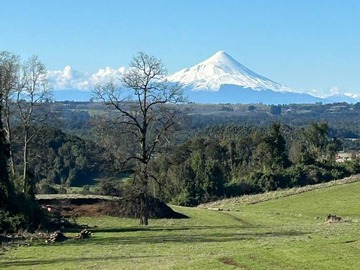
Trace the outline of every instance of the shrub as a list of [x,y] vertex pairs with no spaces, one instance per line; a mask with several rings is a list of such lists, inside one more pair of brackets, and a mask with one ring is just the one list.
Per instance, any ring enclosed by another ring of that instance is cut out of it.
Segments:
[[100,181],[98,192],[100,195],[117,196],[121,196],[122,192],[123,193],[122,188],[121,181],[120,181],[116,179],[107,179]]
[[57,194],[59,193],[57,189],[53,186],[48,183],[40,182],[40,183],[36,185],[36,193],[41,194]]
[[85,195],[87,195],[91,193],[90,190],[90,186],[88,185],[84,185],[82,190],[81,193]]
[[27,223],[26,220],[25,216],[23,214],[19,214],[15,215],[12,213],[8,211],[2,210],[0,210],[0,233],[9,232],[9,233],[17,231]]

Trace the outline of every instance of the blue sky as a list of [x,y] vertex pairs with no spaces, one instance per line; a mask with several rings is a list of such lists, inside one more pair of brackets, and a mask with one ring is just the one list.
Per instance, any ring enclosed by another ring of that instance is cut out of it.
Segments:
[[98,74],[100,69],[107,67],[117,69],[127,65],[132,55],[141,50],[162,59],[170,74],[191,66],[209,57],[219,50],[224,50],[245,66],[262,75],[298,90],[308,92],[314,89],[325,93],[335,86],[346,92],[360,93],[360,1],[356,0],[323,1],[289,0],[155,0],[149,1],[131,0],[0,0],[1,13],[0,20],[0,50],[9,50],[25,58],[33,54],[37,54],[49,70],[63,70],[65,66],[71,66],[72,74]]

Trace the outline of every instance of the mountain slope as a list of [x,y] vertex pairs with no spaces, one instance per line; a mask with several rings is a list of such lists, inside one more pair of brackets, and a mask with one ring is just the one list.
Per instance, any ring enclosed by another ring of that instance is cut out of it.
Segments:
[[307,94],[297,92],[286,86],[271,80],[252,71],[241,64],[225,52],[219,51],[208,59],[192,67],[184,69],[166,78],[170,82],[179,83],[183,86],[190,101],[200,103],[256,103],[275,104],[298,103],[305,103],[326,102],[326,100]]
[[241,86],[245,88],[251,88],[255,90],[262,90],[264,89],[276,91],[292,91],[290,88],[275,82],[252,71],[238,62],[225,52],[219,51],[208,59],[192,67],[180,71],[168,77],[168,81],[175,82],[179,82],[185,86],[193,89],[194,90],[201,90],[218,91],[224,85],[234,85]]
[[264,89],[262,90],[255,90],[251,88],[246,88],[241,86],[233,85],[222,85],[218,91],[208,91],[204,90],[194,91],[190,88],[185,88],[184,94],[188,97],[189,101],[197,103],[217,104],[221,103],[242,104],[254,104],[258,103],[269,104],[292,104],[324,102],[328,102],[326,100],[302,93],[286,92],[281,92]]

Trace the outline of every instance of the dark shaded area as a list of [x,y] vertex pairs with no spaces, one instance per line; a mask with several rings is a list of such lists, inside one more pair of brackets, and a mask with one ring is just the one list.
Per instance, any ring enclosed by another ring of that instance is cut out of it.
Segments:
[[[223,232],[211,232],[204,234],[196,234],[198,233],[183,235],[185,234],[163,235],[158,235],[150,234],[151,230],[148,230],[149,234],[144,233],[143,235],[126,236],[121,235],[101,238],[96,238],[96,230],[94,233],[94,237],[90,240],[92,244],[99,245],[112,245],[116,243],[123,245],[152,244],[167,243],[221,243],[246,240],[251,240],[268,237],[270,238],[279,237],[283,237],[307,235],[310,233],[308,232],[286,231],[271,232],[255,233],[245,233]],[[72,242],[67,242],[67,245],[77,245],[82,244],[73,240]],[[224,230],[230,229],[226,226],[223,226]],[[209,230],[213,229],[210,226],[208,229]],[[237,229],[230,226],[230,228]]]
[[54,199],[46,199],[40,198],[42,199],[36,199],[38,200],[40,204],[45,205],[50,205],[48,204],[55,205],[61,205],[59,204],[66,205],[81,205],[88,204],[88,205],[100,203],[108,201],[108,199],[100,198],[72,198],[64,199],[58,198]]
[[[242,270],[243,268],[244,270],[244,266],[240,264],[233,259],[228,257],[220,257],[222,258],[217,259],[221,262],[227,265],[236,267],[240,267]],[[249,268],[245,268],[246,269],[247,269]]]
[[248,223],[247,224],[243,224],[228,226],[214,226],[210,225],[206,226],[207,225],[201,226],[186,226],[164,227],[132,227],[110,228],[94,228],[93,230],[94,232],[111,233],[134,232],[148,232],[152,231],[153,232],[164,231],[168,232],[177,231],[187,231],[192,230],[201,231],[205,230],[226,229],[237,229],[244,228],[242,229],[257,228],[268,228],[262,226],[252,225]]
[[84,261],[97,261],[101,260],[102,261],[106,260],[109,261],[123,259],[149,258],[150,257],[159,257],[159,255],[153,256],[149,256],[146,255],[142,256],[121,256],[93,257],[95,256],[89,257],[70,258],[65,258],[47,259],[45,258],[41,260],[21,259],[17,259],[16,261],[0,262],[0,267],[1,269],[13,267],[17,266],[21,267],[22,266],[30,266],[28,267],[39,265],[44,266],[42,265],[61,264],[67,262],[80,263]]
[[[114,201],[107,203],[107,207],[105,207],[105,214],[112,216],[132,218],[139,218],[139,213],[140,203],[139,198],[130,196],[128,197],[124,197]],[[165,203],[156,198],[150,197],[149,200],[149,218],[174,218],[172,219],[190,218],[183,214],[174,211]]]

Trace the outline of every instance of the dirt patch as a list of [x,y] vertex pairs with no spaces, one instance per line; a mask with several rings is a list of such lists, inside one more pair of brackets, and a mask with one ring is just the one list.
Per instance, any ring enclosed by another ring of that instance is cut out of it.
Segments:
[[233,259],[228,257],[222,257],[218,259],[220,262],[225,264],[228,265],[237,267],[241,269],[250,269],[240,264]]
[[89,217],[100,216],[105,214],[106,204],[108,203],[96,203],[98,204],[93,204],[73,205],[69,205],[61,209],[61,215],[65,217],[83,217],[81,216]]

